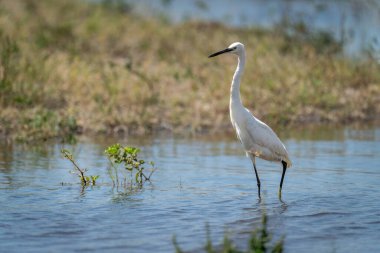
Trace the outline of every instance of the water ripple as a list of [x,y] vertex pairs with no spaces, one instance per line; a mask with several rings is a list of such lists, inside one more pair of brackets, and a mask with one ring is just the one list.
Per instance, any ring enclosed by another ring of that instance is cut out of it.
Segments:
[[[268,216],[268,227],[277,239],[285,235],[285,252],[345,252],[377,252],[377,237],[380,233],[380,204],[377,200],[380,195],[378,184],[380,176],[378,154],[380,143],[376,141],[359,141],[351,139],[338,141],[314,140],[291,141],[287,144],[295,164],[285,178],[282,201],[278,199],[277,192],[282,169],[276,164],[257,161],[262,184],[262,201],[257,199],[257,188],[250,162],[238,150],[240,144],[226,140],[215,140],[211,142],[192,140],[158,139],[141,148],[149,153],[160,169],[154,175],[152,184],[147,184],[144,189],[131,192],[127,189],[112,187],[104,169],[108,161],[97,150],[103,150],[105,145],[89,143],[79,144],[81,151],[78,155],[79,161],[93,173],[101,175],[102,182],[99,186],[82,189],[76,178],[68,173],[70,165],[60,158],[59,149],[53,145],[48,156],[15,148],[6,165],[0,171],[0,245],[8,252],[40,252],[41,248],[54,252],[90,251],[135,252],[174,252],[171,237],[175,234],[183,249],[198,252],[206,240],[205,226],[209,223],[211,239],[219,243],[226,231],[239,245],[246,245],[251,231],[261,224],[261,218],[264,211]],[[361,239],[361,249],[353,243]]]

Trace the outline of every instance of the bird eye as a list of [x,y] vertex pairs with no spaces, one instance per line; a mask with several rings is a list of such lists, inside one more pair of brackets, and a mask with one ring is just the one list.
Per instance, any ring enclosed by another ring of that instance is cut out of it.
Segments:
[[233,50],[236,50],[237,48],[238,47],[234,47]]

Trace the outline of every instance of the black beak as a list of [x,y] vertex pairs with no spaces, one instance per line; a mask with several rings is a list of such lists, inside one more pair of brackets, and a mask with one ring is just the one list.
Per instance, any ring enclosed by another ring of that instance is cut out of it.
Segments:
[[219,51],[208,56],[209,58],[217,56],[221,54],[229,52],[233,50],[234,49],[228,48],[227,47],[226,49]]

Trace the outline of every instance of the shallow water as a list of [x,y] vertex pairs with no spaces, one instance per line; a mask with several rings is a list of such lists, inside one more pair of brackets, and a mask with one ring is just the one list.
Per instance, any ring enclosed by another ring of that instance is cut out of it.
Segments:
[[98,186],[83,189],[74,175],[70,174],[71,164],[60,156],[61,144],[49,144],[35,147],[31,146],[2,144],[0,150],[0,252],[105,252],[174,252],[172,240],[174,234],[183,249],[198,252],[203,247],[205,240],[205,225],[209,224],[213,241],[220,244],[226,231],[237,245],[245,248],[251,231],[261,223],[261,216],[264,211],[268,214],[268,226],[275,239],[285,236],[285,252],[380,252],[380,186],[380,128],[367,130],[319,130],[312,132],[281,134],[292,158],[294,165],[286,174],[283,191],[283,202],[279,201],[277,194],[281,173],[280,165],[258,160],[258,168],[262,183],[262,201],[258,202],[256,181],[249,160],[245,157],[238,142],[233,138],[191,139],[180,139],[161,137],[143,139],[118,140],[124,144],[128,143],[142,147],[144,157],[155,161],[159,169],[152,177],[154,183],[145,185],[144,189],[133,193],[122,188],[113,188],[106,172],[107,160],[103,154],[104,148],[115,140],[99,141],[85,140],[74,146],[66,145],[68,149],[73,150],[79,164],[89,169],[89,174],[99,174]]

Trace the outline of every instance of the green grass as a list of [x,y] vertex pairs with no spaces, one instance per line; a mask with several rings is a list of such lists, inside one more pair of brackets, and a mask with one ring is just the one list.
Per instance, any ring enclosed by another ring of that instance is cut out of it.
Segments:
[[380,113],[380,66],[372,61],[354,62],[339,55],[340,46],[324,34],[308,35],[300,25],[294,28],[296,32],[291,38],[279,29],[270,32],[257,29],[233,29],[214,23],[188,22],[176,25],[168,23],[165,18],[143,18],[124,11],[130,7],[116,4],[96,4],[72,0],[62,1],[44,0],[38,1],[4,0],[0,6],[0,135],[13,139],[31,141],[52,138],[65,138],[79,134],[142,134],[165,130],[177,133],[227,132],[232,130],[229,122],[228,107],[230,83],[236,62],[233,56],[225,56],[215,59],[208,59],[207,55],[228,45],[234,41],[241,41],[247,46],[247,65],[241,88],[243,102],[254,114],[274,127],[315,124],[342,124],[374,120]]

